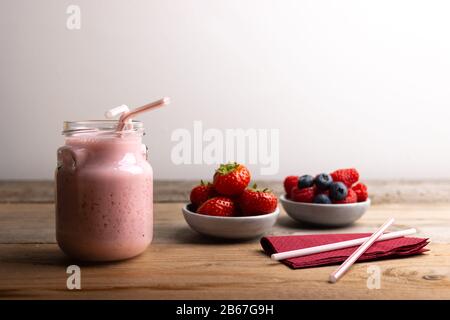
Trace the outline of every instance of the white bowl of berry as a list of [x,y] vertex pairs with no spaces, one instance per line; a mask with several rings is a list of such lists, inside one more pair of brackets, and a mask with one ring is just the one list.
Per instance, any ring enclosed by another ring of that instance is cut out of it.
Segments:
[[258,237],[270,230],[275,223],[279,215],[278,199],[269,189],[258,189],[255,184],[252,188],[248,187],[251,178],[250,173],[245,166],[235,163],[222,164],[216,171],[212,183],[206,183],[202,181],[200,185],[196,186],[191,190],[190,197],[191,202],[182,208],[183,216],[190,227],[199,233],[207,236],[226,239],[249,239]]
[[367,210],[370,206],[370,201],[366,185],[359,182],[359,173],[355,168],[348,169],[339,169],[329,174],[325,173],[318,174],[314,177],[310,175],[294,176],[289,176],[285,178],[284,183],[286,194],[280,197],[281,204],[289,216],[298,222],[327,227],[337,227],[350,225],[360,218]]

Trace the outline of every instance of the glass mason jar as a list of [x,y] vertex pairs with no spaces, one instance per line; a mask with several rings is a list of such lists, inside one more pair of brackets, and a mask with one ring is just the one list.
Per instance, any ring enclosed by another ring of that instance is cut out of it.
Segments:
[[118,121],[112,120],[100,121],[64,122],[65,145],[59,148],[57,154],[58,163],[55,175],[56,185],[56,236],[59,247],[69,256],[79,260],[92,261],[110,261],[130,258],[143,252],[151,242],[153,234],[153,171],[147,160],[147,147],[141,142],[144,131],[142,122],[131,121],[122,132],[116,132]]

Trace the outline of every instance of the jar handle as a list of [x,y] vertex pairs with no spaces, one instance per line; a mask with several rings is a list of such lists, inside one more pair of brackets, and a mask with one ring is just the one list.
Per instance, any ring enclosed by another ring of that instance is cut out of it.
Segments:
[[83,148],[73,148],[66,146],[62,146],[64,147],[59,148],[57,154],[58,167],[63,167],[70,168],[74,170],[79,167],[85,162],[87,155],[87,150]]
[[147,161],[148,159],[148,150],[149,150],[147,146],[144,144],[142,144],[141,147],[141,151],[144,156]]

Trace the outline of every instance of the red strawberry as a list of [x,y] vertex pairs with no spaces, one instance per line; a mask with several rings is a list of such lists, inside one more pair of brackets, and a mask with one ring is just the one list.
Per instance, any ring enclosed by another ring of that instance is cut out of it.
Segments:
[[290,198],[291,191],[294,187],[298,185],[298,176],[287,176],[284,181],[284,187],[287,197]]
[[315,187],[311,187],[299,189],[296,185],[291,191],[291,198],[293,201],[300,202],[312,203],[314,197],[316,193],[316,189]]
[[241,195],[238,200],[241,209],[243,214],[248,216],[251,215],[259,215],[266,214],[274,212],[277,207],[278,202],[276,197],[273,192],[268,189],[256,189],[256,185],[252,188],[246,189]]
[[352,189],[348,189],[348,193],[346,198],[342,200],[338,201],[333,201],[333,204],[343,204],[356,203],[357,201],[357,196],[356,192]]
[[195,186],[191,191],[190,196],[190,202],[197,208],[206,201],[216,195],[216,193],[211,183],[207,182],[205,183],[202,179],[200,185]]
[[330,174],[332,177],[334,182],[342,182],[349,188],[351,188],[353,184],[357,182],[359,179],[359,175],[358,171],[354,168],[350,168],[348,169],[341,169],[337,170]]
[[368,190],[366,185],[362,183],[359,183],[352,187],[352,188],[355,193],[356,193],[358,202],[363,202],[367,200],[368,198]]
[[232,196],[241,194],[249,184],[251,177],[250,173],[246,167],[242,165],[235,162],[235,163],[222,164],[216,171],[214,175],[213,185],[215,189],[219,194],[228,196]]
[[215,216],[222,216],[227,217],[236,215],[236,206],[233,200],[229,198],[225,197],[215,197],[210,199],[205,202],[198,208],[197,213],[206,215]]

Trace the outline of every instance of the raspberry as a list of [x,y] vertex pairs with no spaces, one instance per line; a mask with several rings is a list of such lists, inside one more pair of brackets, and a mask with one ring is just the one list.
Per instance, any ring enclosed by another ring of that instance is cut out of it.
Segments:
[[293,201],[300,202],[312,203],[315,195],[316,193],[316,188],[314,187],[305,188],[299,189],[296,185],[291,191],[291,198]]
[[337,201],[333,201],[333,204],[343,204],[356,203],[357,201],[357,196],[356,192],[352,189],[348,189],[348,193],[345,199]]
[[289,199],[291,192],[291,191],[298,183],[298,176],[289,176],[285,178],[284,183],[284,187],[286,194]]
[[359,183],[352,187],[352,190],[356,193],[358,202],[363,202],[367,200],[368,198],[368,192],[367,187],[366,185],[362,183]]
[[350,188],[355,183],[359,180],[359,175],[358,171],[354,168],[350,168],[348,169],[341,169],[337,170],[330,174],[332,177],[334,182],[341,182],[345,184],[346,186]]

